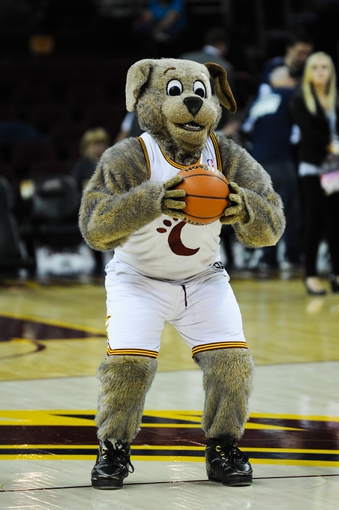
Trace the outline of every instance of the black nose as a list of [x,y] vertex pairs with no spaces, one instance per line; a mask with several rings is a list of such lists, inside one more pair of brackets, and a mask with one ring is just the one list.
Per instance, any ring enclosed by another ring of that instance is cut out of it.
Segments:
[[191,114],[194,116],[198,113],[201,107],[203,102],[201,98],[197,96],[192,97],[191,95],[190,97],[186,97],[183,101],[186,106]]

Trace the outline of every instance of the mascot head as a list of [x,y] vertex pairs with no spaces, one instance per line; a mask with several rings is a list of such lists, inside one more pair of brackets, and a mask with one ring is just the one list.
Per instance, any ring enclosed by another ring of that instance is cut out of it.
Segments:
[[189,151],[202,150],[209,135],[216,128],[222,113],[220,103],[232,113],[236,112],[236,103],[229,85],[225,69],[216,63],[201,64],[188,60],[165,58],[163,59],[142,59],[131,66],[127,73],[126,92],[126,106],[128,111],[136,111],[141,128],[150,133],[164,150],[169,149],[172,153],[177,146]]

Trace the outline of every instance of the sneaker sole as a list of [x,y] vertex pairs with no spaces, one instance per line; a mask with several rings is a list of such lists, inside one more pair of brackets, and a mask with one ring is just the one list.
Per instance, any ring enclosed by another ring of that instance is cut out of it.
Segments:
[[225,486],[250,486],[252,483],[252,476],[237,476],[239,477],[234,476],[230,478],[222,480],[216,479],[218,478],[209,477],[209,480],[223,484]]
[[103,479],[101,480],[92,480],[92,487],[96,489],[103,490],[117,490],[122,488],[123,487],[123,483],[116,480]]

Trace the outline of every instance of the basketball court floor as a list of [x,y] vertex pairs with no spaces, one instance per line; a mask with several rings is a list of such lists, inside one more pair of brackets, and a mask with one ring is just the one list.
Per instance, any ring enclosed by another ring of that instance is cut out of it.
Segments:
[[255,358],[256,368],[253,393],[250,402],[250,418],[239,446],[250,458],[255,472],[251,487],[226,487],[207,480],[204,462],[204,437],[200,427],[203,398],[201,373],[192,360],[189,348],[170,326],[165,327],[156,378],[147,397],[140,433],[132,445],[132,462],[136,471],[127,478],[123,490],[101,491],[90,488],[90,473],[95,461],[97,446],[96,431],[94,423],[98,386],[96,371],[106,353],[104,277],[93,278],[88,275],[48,275],[47,271],[33,280],[23,277],[1,279],[0,287],[0,508],[4,510],[86,510],[183,509],[187,510],[240,509],[334,510],[339,508],[339,294],[313,298],[306,295],[300,275],[279,273],[263,279],[254,273],[231,272],[231,282],[242,311],[246,338]]

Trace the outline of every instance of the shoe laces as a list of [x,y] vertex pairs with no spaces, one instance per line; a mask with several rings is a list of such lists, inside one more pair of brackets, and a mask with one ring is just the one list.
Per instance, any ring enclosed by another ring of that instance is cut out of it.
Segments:
[[114,446],[110,441],[105,441],[103,446],[101,450],[102,450],[102,455],[103,459],[109,462],[113,462],[122,464],[127,467],[129,473],[134,473],[134,467],[130,460],[130,450],[128,444],[125,442],[119,440],[116,441]]
[[239,449],[237,444],[235,440],[232,445],[227,446],[227,447],[219,443],[215,446],[215,450],[223,461],[232,463],[235,460],[244,462],[245,463],[248,461],[248,457]]

